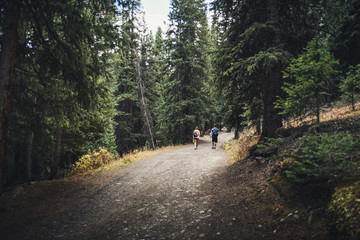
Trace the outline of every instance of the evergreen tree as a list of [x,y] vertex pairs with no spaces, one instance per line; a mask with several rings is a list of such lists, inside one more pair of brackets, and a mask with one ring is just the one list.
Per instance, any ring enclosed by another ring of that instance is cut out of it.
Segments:
[[115,6],[113,2],[105,0],[94,2],[81,2],[31,1],[23,1],[23,6],[19,21],[16,55],[13,91],[10,96],[11,103],[8,134],[5,141],[4,167],[1,171],[6,174],[2,180],[6,184],[10,184],[40,178],[47,177],[47,169],[51,169],[51,177],[57,177],[59,167],[65,167],[78,157],[83,151],[83,147],[91,142],[98,142],[105,130],[110,124],[111,115],[109,109],[102,108],[108,105],[105,100],[110,94],[108,90],[107,59],[111,56],[110,49],[113,45],[116,36],[114,21]]
[[119,62],[117,74],[118,78],[118,90],[115,94],[119,97],[118,108],[119,112],[116,118],[117,123],[116,134],[118,149],[119,153],[122,154],[147,145],[152,148],[155,148],[154,130],[153,113],[150,108],[151,101],[149,94],[151,95],[151,79],[147,73],[148,66],[149,38],[144,27],[144,24],[139,22],[140,14],[138,10],[140,3],[139,1],[121,1],[122,26],[121,37],[119,49]]
[[2,32],[1,41],[0,64],[0,193],[2,192],[4,167],[5,155],[6,134],[8,130],[8,124],[12,89],[14,80],[14,72],[15,54],[17,43],[16,39],[18,32],[19,19],[22,8],[21,0],[14,1],[7,1],[1,2],[2,7],[1,11],[5,13],[3,18],[1,20],[2,25],[1,28]]
[[[215,59],[218,86],[225,92],[227,102],[237,108],[232,118],[237,119],[243,111],[248,118],[256,124],[262,121],[262,136],[267,137],[272,137],[281,125],[282,121],[274,104],[277,95],[282,95],[281,88],[283,83],[281,72],[288,63],[291,56],[298,54],[306,43],[314,34],[313,29],[308,26],[313,26],[316,18],[312,16],[311,6],[305,1],[291,1],[287,0],[275,1],[271,0],[263,1],[234,1],[214,0],[213,5],[215,12],[215,20],[219,37],[218,54]],[[236,99],[234,104],[234,95]]]
[[309,43],[309,44],[306,48],[305,53],[300,55],[297,59],[294,59],[290,65],[286,69],[284,76],[285,79],[294,79],[296,82],[286,82],[283,88],[287,95],[286,99],[278,101],[278,106],[283,109],[282,113],[292,117],[305,116],[310,113],[315,113],[317,122],[318,124],[320,120],[320,108],[322,104],[326,99],[325,96],[330,94],[330,90],[331,80],[337,75],[336,66],[339,62],[334,59],[327,48],[323,39],[316,38]]
[[133,9],[126,9],[127,5],[125,5],[122,14],[121,37],[119,41],[119,51],[116,62],[116,69],[114,73],[117,79],[117,89],[115,93],[117,100],[117,116],[115,117],[116,127],[115,132],[116,138],[117,150],[121,155],[145,145],[146,138],[143,134],[142,128],[142,124],[139,105],[138,104],[138,87],[136,83],[135,62],[135,54],[132,47],[137,36],[135,32],[135,23],[133,17],[135,13],[131,13],[127,11],[136,11]]
[[204,120],[204,98],[205,94],[203,91],[204,84],[207,80],[209,70],[207,64],[208,28],[206,14],[206,7],[203,1],[197,0],[181,1],[175,0],[171,2],[171,11],[169,15],[170,25],[167,35],[167,49],[169,57],[169,69],[170,75],[164,86],[163,97],[163,114],[161,119],[164,125],[162,126],[163,135],[168,138],[169,143],[184,143],[190,141],[192,137],[192,131],[196,125],[201,126]]
[[159,27],[154,38],[151,36],[148,37],[146,43],[142,46],[146,46],[142,52],[143,59],[142,63],[144,71],[143,72],[145,81],[146,93],[146,97],[153,121],[154,130],[155,134],[156,145],[161,145],[166,144],[159,130],[160,124],[159,119],[161,111],[161,102],[160,93],[162,92],[165,79],[167,75],[166,73],[165,44],[164,40],[162,36],[162,31],[160,27]]
[[357,0],[326,0],[324,8],[324,28],[330,33],[330,37],[331,49],[334,54],[340,61],[345,67],[345,70],[349,65],[354,66],[360,63],[360,2]]
[[352,107],[352,110],[355,111],[355,101],[356,97],[360,92],[360,65],[359,63],[356,67],[350,66],[349,70],[346,75],[346,78],[344,78],[340,85],[340,88],[343,94],[343,96],[346,100],[349,99],[351,103]]

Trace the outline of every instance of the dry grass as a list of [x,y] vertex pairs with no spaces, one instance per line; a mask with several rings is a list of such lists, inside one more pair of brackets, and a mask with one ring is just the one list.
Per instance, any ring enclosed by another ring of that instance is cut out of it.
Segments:
[[[351,106],[351,105],[340,107],[333,107],[325,108],[321,111],[320,116],[320,122],[324,122],[332,120],[340,119],[344,119],[355,115],[359,115],[360,113],[360,102],[355,103],[355,111],[352,111]],[[291,119],[284,122],[284,128],[290,128],[297,127],[303,125],[309,125],[314,124],[316,120],[316,116],[309,116],[305,118],[303,118]]]
[[320,121],[323,122],[335,119],[342,119],[354,116],[360,114],[360,102],[357,102],[355,105],[355,111],[352,111],[351,105],[338,108],[336,108],[328,109],[327,111],[323,111],[320,116]]
[[254,129],[250,129],[240,133],[239,138],[240,139],[228,141],[224,144],[224,147],[225,151],[229,158],[231,163],[234,163],[239,161],[245,158],[248,154],[249,148],[255,144],[259,141],[260,136],[255,135],[255,133]]
[[[250,129],[241,133],[239,139],[226,142],[224,145],[224,148],[229,158],[232,163],[237,162],[245,158],[248,154],[249,148],[254,145],[258,143],[260,136],[255,135],[254,129]],[[336,107],[326,108],[321,112],[320,118],[320,122],[326,122],[331,120],[348,118],[360,114],[360,102],[355,103],[355,111],[352,112],[351,105],[337,108]],[[315,116],[310,116],[303,119],[298,119],[287,121],[283,124],[285,128],[291,128],[303,125],[310,125],[315,123]]]
[[165,147],[159,148],[155,150],[136,150],[128,154],[125,154],[123,157],[116,160],[110,163],[105,165],[97,170],[98,171],[103,172],[107,172],[115,170],[125,166],[129,164],[130,163],[138,161],[148,157],[154,156],[160,154],[160,153],[168,151],[175,148],[180,146],[169,146]]

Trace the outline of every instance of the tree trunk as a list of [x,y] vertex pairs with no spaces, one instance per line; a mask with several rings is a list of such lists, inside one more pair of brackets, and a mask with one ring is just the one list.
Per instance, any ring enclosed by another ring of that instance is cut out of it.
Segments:
[[13,83],[13,72],[15,61],[15,54],[17,38],[18,25],[20,16],[21,6],[21,0],[10,0],[5,8],[5,24],[3,34],[3,40],[1,44],[0,63],[0,131],[0,193],[2,192],[3,178],[2,174],[3,172],[3,167],[5,151],[6,135],[9,114],[10,108],[11,92]]
[[317,92],[316,101],[316,123],[319,124],[320,122],[320,102],[319,98],[320,98],[319,94]]
[[[40,147],[40,148],[33,151],[32,160],[33,164],[32,179],[38,180],[46,178],[45,177],[44,164],[45,162],[46,154],[44,149]],[[34,133],[34,140],[32,141],[37,142],[38,147],[39,146],[44,146],[46,143],[46,139],[43,137],[36,136]]]
[[239,137],[240,122],[240,121],[239,117],[236,117],[235,124],[235,128],[234,139],[238,139]]
[[33,132],[29,131],[27,131],[25,135],[23,147],[23,156],[22,154],[23,168],[24,178],[28,181],[32,179],[32,155],[33,139],[34,137]]
[[279,116],[279,112],[274,106],[275,96],[271,96],[275,94],[267,94],[267,95],[264,99],[264,110],[263,117],[262,136],[265,137],[275,137],[277,129],[279,129],[282,125],[282,119],[280,115]]
[[138,91],[138,95],[140,104],[140,108],[142,116],[143,121],[145,126],[146,132],[147,137],[151,148],[154,149],[156,148],[154,138],[153,130],[152,117],[147,104],[145,100],[144,93],[144,89],[143,78],[142,80],[140,65],[138,57],[134,49],[134,53],[136,54],[135,63],[136,73],[136,77],[138,85],[139,90]]
[[57,173],[59,168],[61,153],[62,135],[62,130],[60,127],[57,131],[56,136],[55,147],[53,155],[50,178],[52,179],[56,178]]
[[3,178],[2,180],[3,186],[9,186],[15,183],[16,183],[17,178],[16,174],[17,170],[16,163],[16,155],[17,155],[15,151],[16,151],[14,146],[9,146],[9,141],[7,141],[5,145],[5,147],[7,150],[5,154],[4,155],[3,174]]
[[[262,137],[275,137],[276,133],[276,130],[282,126],[282,119],[279,114],[279,110],[275,109],[274,103],[276,100],[276,96],[280,94],[282,82],[281,66],[275,66],[266,82],[264,83],[263,102],[264,109],[263,110],[263,114]],[[267,8],[269,16],[268,15],[269,21],[275,26],[273,27],[278,28],[278,4],[277,0],[267,0]],[[280,44],[280,31],[276,31],[275,33],[273,45],[276,46]]]

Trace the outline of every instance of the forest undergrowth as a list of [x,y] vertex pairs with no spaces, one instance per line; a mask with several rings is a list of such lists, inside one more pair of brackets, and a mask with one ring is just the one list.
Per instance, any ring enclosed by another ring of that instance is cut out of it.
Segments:
[[[278,133],[278,138],[261,139],[253,134],[254,132],[250,130],[243,131],[238,140],[234,140],[225,144],[225,149],[233,162],[248,160],[256,161],[260,165],[273,168],[273,174],[270,180],[271,185],[279,194],[285,204],[271,214],[274,215],[279,214],[279,209],[284,214],[293,210],[307,212],[306,220],[300,223],[309,233],[312,239],[360,239],[360,228],[358,223],[360,219],[360,192],[359,188],[360,172],[360,102],[357,102],[355,111],[351,111],[351,106],[339,107],[330,107],[324,108],[321,114],[321,120],[319,124],[314,124],[310,118],[288,122]],[[286,224],[286,217],[282,219],[287,228],[291,229],[294,223]]]
[[167,146],[165,147],[158,148],[154,150],[138,149],[131,152],[132,153],[125,154],[121,157],[118,157],[104,149],[100,148],[82,156],[78,161],[73,164],[67,176],[72,175],[83,175],[88,174],[99,171],[108,172],[125,166],[129,164],[143,159],[149,157],[154,156],[162,152],[167,151],[175,147],[176,146]]

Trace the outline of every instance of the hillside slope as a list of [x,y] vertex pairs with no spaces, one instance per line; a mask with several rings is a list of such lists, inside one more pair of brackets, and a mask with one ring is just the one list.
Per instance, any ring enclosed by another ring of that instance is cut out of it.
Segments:
[[[228,236],[247,236],[242,239],[325,239],[329,240],[342,239],[358,239],[360,232],[357,223],[360,219],[360,194],[359,189],[360,171],[360,111],[352,112],[348,106],[341,108],[327,108],[322,115],[322,122],[318,125],[314,125],[309,122],[293,122],[292,126],[279,130],[279,137],[275,139],[264,139],[256,145],[249,145],[255,139],[248,134],[232,145],[243,156],[245,149],[244,145],[248,144],[249,152],[245,158],[226,168],[206,184],[205,189],[214,195],[213,203],[219,211],[214,214],[218,219],[210,225],[209,231],[222,222],[229,227]],[[225,219],[229,214],[233,213],[233,218]],[[359,102],[356,109],[360,107]]]

